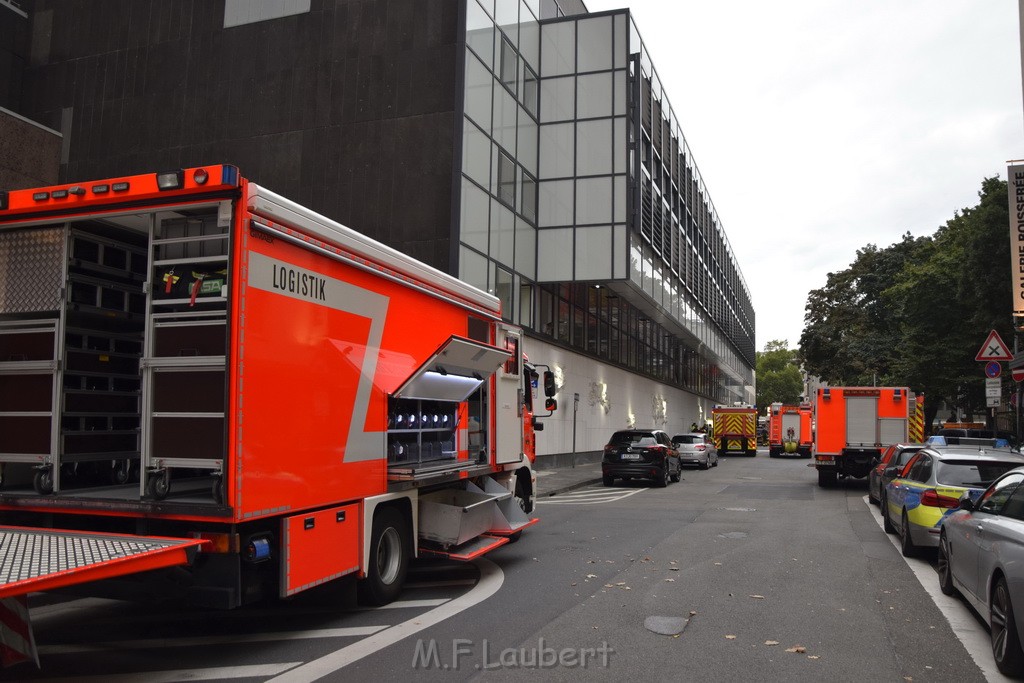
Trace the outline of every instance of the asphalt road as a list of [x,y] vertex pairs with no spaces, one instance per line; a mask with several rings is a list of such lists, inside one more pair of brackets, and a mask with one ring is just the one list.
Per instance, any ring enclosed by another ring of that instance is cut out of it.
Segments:
[[474,565],[420,564],[400,604],[390,609],[357,610],[344,589],[317,592],[301,600],[227,613],[198,613],[171,606],[155,608],[104,601],[58,601],[33,607],[43,671],[20,668],[0,673],[0,680],[142,681],[201,680],[291,681],[537,679],[745,681],[986,681],[938,606],[876,522],[877,508],[865,505],[866,486],[859,481],[838,489],[820,490],[806,460],[770,459],[763,454],[756,458],[728,458],[709,471],[686,470],[683,481],[661,490],[619,481],[611,490],[597,485],[552,497],[539,505],[540,521],[518,543],[504,547]]

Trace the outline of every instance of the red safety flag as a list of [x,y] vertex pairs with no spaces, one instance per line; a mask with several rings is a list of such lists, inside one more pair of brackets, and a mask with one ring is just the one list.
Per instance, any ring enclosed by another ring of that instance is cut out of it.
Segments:
[[7,667],[23,662],[32,661],[39,667],[38,654],[32,630],[26,596],[17,596],[0,600],[0,666]]

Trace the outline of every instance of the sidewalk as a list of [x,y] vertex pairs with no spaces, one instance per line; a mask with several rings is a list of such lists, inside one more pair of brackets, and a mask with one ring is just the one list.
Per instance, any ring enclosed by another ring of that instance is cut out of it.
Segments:
[[564,466],[552,469],[537,470],[537,481],[538,497],[546,497],[601,482],[601,463],[599,461],[583,464],[578,464],[574,467]]

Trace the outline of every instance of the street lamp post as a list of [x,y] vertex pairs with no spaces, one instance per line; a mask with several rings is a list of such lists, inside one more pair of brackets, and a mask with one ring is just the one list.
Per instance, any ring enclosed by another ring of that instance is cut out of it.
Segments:
[[579,399],[579,393],[573,393],[573,417],[572,440],[572,467],[575,468],[576,462],[576,434],[577,418]]

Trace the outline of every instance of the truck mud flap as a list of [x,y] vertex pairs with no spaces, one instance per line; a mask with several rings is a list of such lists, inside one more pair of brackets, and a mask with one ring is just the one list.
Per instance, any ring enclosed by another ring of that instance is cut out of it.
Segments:
[[73,531],[11,527],[0,527],[0,599],[12,597],[38,591],[43,591],[156,569],[190,563],[199,547],[209,541],[194,539],[152,537]]

